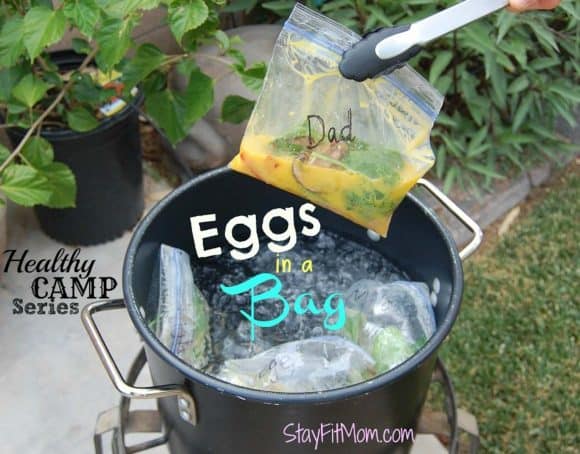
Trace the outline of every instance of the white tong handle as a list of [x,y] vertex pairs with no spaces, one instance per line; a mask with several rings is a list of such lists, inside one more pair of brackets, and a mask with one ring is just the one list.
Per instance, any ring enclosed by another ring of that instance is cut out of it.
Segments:
[[376,56],[381,59],[387,59],[395,57],[412,47],[416,45],[423,45],[435,39],[505,7],[509,4],[509,0],[465,0],[453,6],[433,15],[412,24],[407,31],[393,35],[378,43],[375,49]]

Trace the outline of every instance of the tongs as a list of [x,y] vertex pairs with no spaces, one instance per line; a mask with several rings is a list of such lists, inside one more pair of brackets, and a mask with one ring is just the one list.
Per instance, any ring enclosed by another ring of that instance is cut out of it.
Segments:
[[339,65],[340,72],[346,78],[360,82],[383,73],[388,73],[402,66],[419,52],[425,44],[433,40],[507,6],[510,0],[465,0],[451,7],[412,24],[407,24],[395,27],[382,28],[366,34],[362,39],[351,48],[344,52],[342,60]]

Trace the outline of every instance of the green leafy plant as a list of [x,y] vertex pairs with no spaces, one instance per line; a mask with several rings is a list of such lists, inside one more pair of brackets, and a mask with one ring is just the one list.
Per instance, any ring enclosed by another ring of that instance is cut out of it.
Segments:
[[[74,207],[76,186],[74,175],[65,164],[55,162],[51,144],[41,136],[41,132],[53,129],[68,129],[82,133],[98,128],[105,115],[100,108],[116,97],[130,103],[137,86],[144,99],[144,113],[174,145],[184,138],[193,124],[208,112],[214,103],[213,90],[214,81],[199,68],[194,58],[213,58],[230,67],[251,90],[259,90],[266,70],[264,63],[248,67],[242,53],[235,47],[240,41],[230,37],[220,29],[220,9],[225,2],[221,0],[66,0],[58,2],[47,0],[9,0],[0,4],[0,113],[4,121],[2,128],[22,128],[24,137],[12,152],[0,145],[0,190],[9,200],[27,206],[40,204],[56,208]],[[183,52],[176,55],[167,55],[151,43],[138,45],[130,38],[144,11],[163,6],[167,9],[167,23]],[[80,37],[73,39],[73,49],[83,56],[81,64],[73,71],[63,72],[51,59],[50,46],[60,41],[67,29],[75,29]],[[239,122],[247,118],[253,105],[252,101],[237,97],[227,97],[224,106],[224,119]],[[217,56],[196,54],[200,44],[216,41],[222,54]],[[181,91],[173,87],[169,75],[174,66],[188,83]]]
[[[442,180],[446,191],[456,184],[478,190],[498,178],[502,178],[541,159],[558,159],[560,152],[575,148],[556,132],[554,127],[555,117],[560,116],[572,126],[576,121],[572,112],[580,100],[580,3],[575,0],[562,0],[561,6],[554,11],[516,14],[506,11],[499,12],[432,43],[410,63],[447,97],[432,134],[432,143],[437,155],[436,176]],[[458,0],[407,0],[403,2],[392,0],[340,0],[318,1],[310,0],[304,3],[360,33],[382,27],[414,22],[453,4]],[[261,7],[286,17],[294,5],[293,1],[258,2]]]

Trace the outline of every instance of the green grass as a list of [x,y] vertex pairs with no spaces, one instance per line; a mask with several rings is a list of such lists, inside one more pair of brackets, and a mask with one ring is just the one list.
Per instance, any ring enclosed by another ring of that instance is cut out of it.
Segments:
[[580,409],[579,390],[580,386],[578,336],[580,298],[580,219],[578,214],[580,201],[580,176],[577,171],[568,171],[562,184],[551,190],[540,204],[490,250],[466,263],[465,290],[460,316],[441,354],[453,378],[460,406],[474,414],[478,420],[483,452],[506,453],[573,453],[580,449]]

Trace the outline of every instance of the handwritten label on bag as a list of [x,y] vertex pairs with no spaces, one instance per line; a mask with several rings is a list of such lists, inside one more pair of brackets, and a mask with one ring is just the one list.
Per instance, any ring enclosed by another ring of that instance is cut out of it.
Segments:
[[342,127],[337,138],[337,128],[333,126],[326,131],[326,125],[324,120],[320,115],[312,114],[307,116],[308,134],[308,139],[309,143],[307,147],[309,149],[315,148],[321,144],[326,137],[330,143],[334,143],[351,141],[355,138],[352,134],[352,111],[349,107],[347,111],[347,124]]

